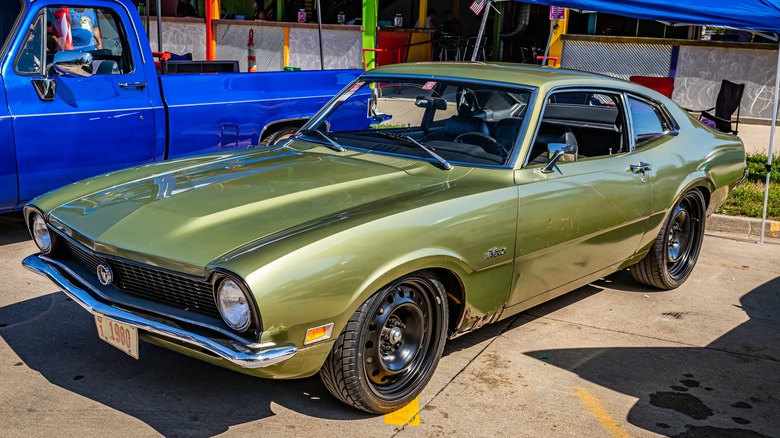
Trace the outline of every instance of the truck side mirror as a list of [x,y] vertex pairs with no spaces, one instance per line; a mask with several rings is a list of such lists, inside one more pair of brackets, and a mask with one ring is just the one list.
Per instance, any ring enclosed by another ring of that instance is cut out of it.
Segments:
[[87,77],[91,76],[94,72],[93,67],[93,58],[92,53],[72,50],[62,50],[55,53],[53,64],[54,70],[58,73],[66,76]]

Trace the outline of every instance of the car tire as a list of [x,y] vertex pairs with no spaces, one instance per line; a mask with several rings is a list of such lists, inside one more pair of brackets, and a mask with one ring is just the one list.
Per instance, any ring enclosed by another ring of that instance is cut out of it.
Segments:
[[274,131],[259,142],[259,146],[268,146],[273,145],[280,141],[290,137],[301,127],[293,125],[284,125]]
[[324,384],[333,395],[344,402],[366,412],[380,414],[392,412],[406,405],[419,395],[432,376],[442,353],[446,337],[448,311],[446,293],[442,284],[432,273],[421,271],[401,278],[374,295],[359,307],[335,342],[331,352],[320,372]]
[[677,288],[684,283],[692,271],[698,258],[704,234],[706,217],[706,207],[704,197],[699,190],[694,189],[685,193],[677,202],[671,210],[664,224],[646,256],[640,262],[628,268],[634,279],[644,284],[666,290]]

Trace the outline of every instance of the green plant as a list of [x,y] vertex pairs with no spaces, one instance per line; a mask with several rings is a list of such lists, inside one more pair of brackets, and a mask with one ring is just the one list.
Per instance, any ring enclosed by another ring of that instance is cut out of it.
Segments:
[[[717,212],[722,214],[753,217],[762,217],[765,191],[767,154],[747,154],[746,161],[749,173],[746,181],[731,193],[729,197]],[[767,208],[767,219],[780,220],[780,158],[774,156],[770,180],[770,184]]]
[[[746,156],[746,161],[749,173],[748,174],[748,181],[759,182],[765,182],[767,173],[766,172],[766,165],[769,157],[765,154],[755,153],[751,153]],[[780,184],[780,156],[774,156],[770,180],[771,184]]]

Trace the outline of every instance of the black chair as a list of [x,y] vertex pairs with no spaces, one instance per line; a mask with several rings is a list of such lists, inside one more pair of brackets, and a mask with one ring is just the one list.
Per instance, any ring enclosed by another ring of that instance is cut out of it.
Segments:
[[[740,105],[744,91],[744,84],[736,84],[724,79],[717,97],[715,107],[701,110],[700,121],[705,118],[715,123],[717,129],[722,132],[732,133],[737,136],[740,111]],[[732,116],[736,111],[736,128],[732,130]],[[710,112],[715,109],[714,115]]]

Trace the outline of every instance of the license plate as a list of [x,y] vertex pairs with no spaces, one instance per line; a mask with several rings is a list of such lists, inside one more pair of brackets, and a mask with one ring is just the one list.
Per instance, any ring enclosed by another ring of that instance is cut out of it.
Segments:
[[106,342],[124,352],[137,360],[139,357],[138,337],[137,328],[105,317],[95,315],[95,321],[99,337]]

